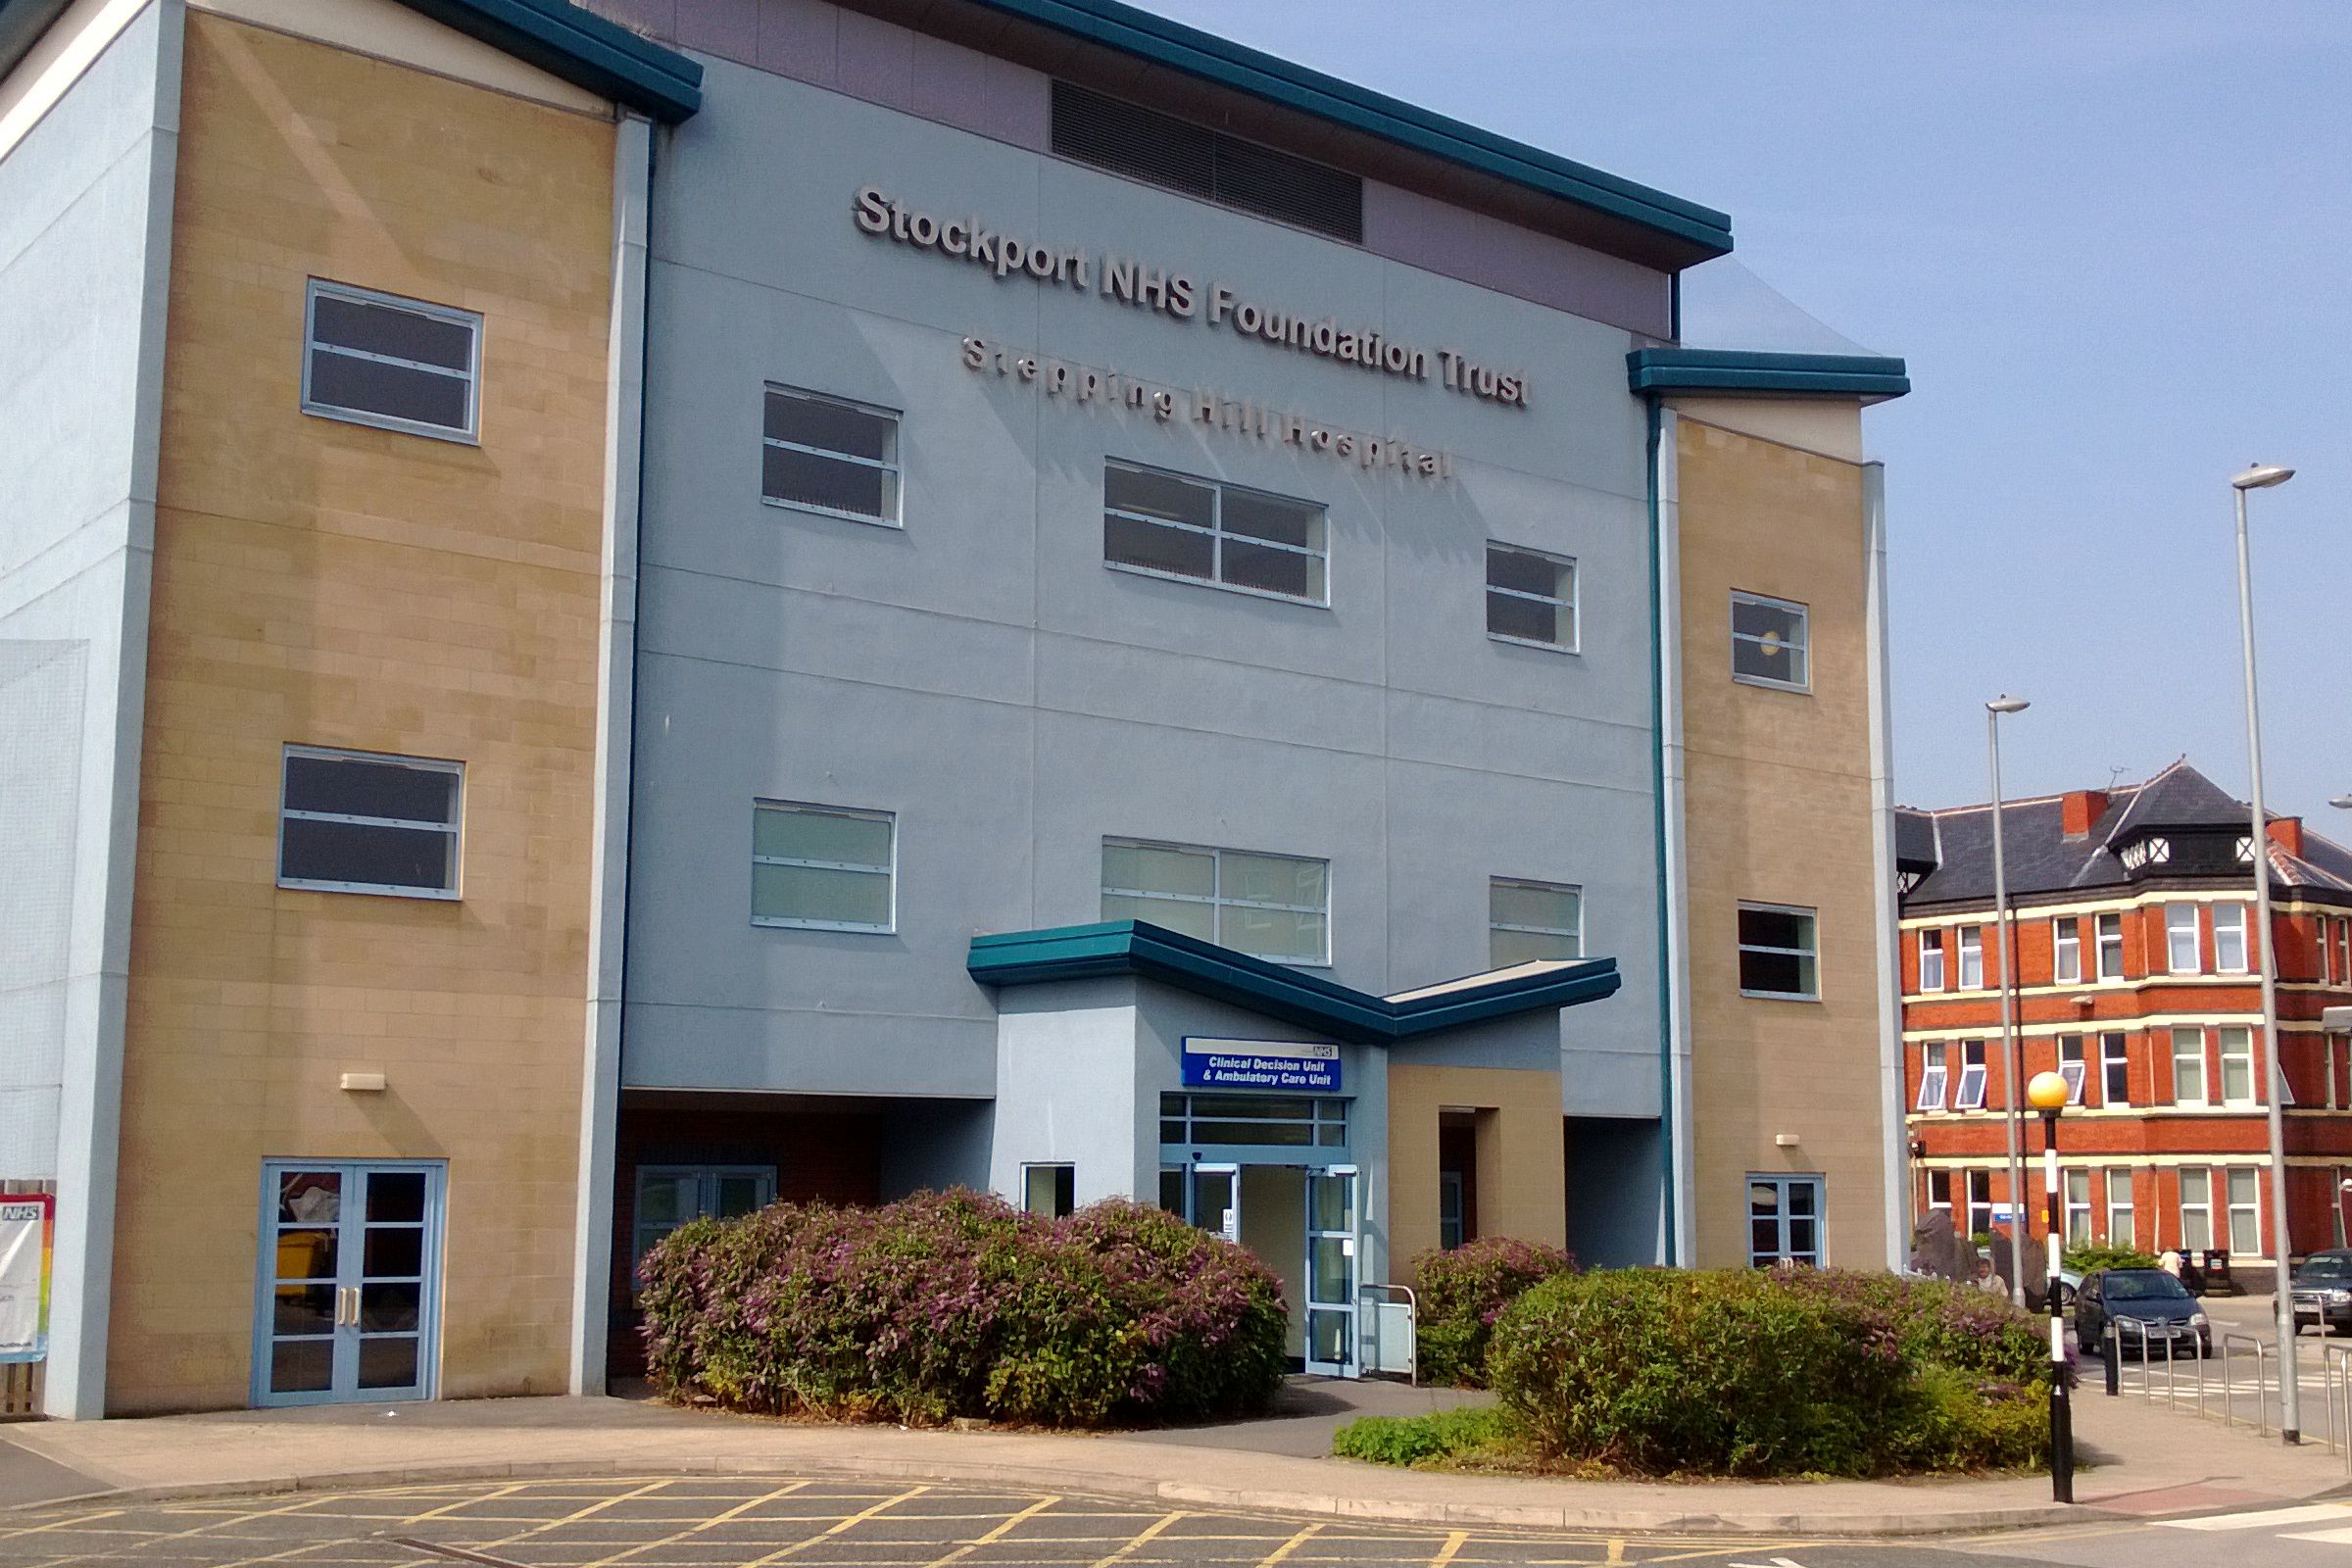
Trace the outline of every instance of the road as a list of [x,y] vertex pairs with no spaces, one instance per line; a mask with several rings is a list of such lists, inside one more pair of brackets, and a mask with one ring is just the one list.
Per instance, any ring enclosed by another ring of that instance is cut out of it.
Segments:
[[[2134,1352],[2121,1361],[2121,1384],[2127,1396],[2153,1397],[2157,1402],[2218,1416],[2226,1411],[2241,1424],[2260,1424],[2274,1431],[2279,1426],[2278,1376],[2276,1325],[2270,1297],[2210,1298],[2203,1303],[2212,1321],[2216,1354],[2203,1362],[2181,1355],[2169,1360],[2160,1347],[2144,1367]],[[2303,1430],[2315,1439],[2331,1428],[2341,1440],[2352,1417],[2352,1341],[2306,1332],[2296,1339]],[[2104,1374],[2096,1362],[2084,1365],[2085,1397],[2100,1397]],[[2259,1385],[2251,1338],[2260,1338],[2263,1348]]]
[[2084,1526],[1969,1541],[1858,1543],[1651,1537],[1381,1526],[1100,1499],[1069,1494],[820,1478],[652,1476],[448,1483],[183,1502],[64,1508],[0,1516],[0,1565],[21,1568],[107,1565],[182,1568],[1578,1568],[1688,1563],[1703,1568],[2038,1568],[2046,1563],[2127,1568],[2227,1561],[2230,1568],[2341,1568],[2352,1541],[2352,1503],[2325,1504],[2177,1525]]

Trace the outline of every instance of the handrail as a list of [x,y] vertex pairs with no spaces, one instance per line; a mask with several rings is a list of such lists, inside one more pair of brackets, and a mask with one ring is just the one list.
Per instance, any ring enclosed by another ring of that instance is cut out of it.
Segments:
[[1418,1313],[1417,1297],[1412,1289],[1403,1285],[1373,1282],[1358,1282],[1358,1307],[1360,1311],[1365,1294],[1376,1292],[1392,1292],[1401,1296],[1408,1310],[1413,1331],[1413,1352],[1408,1369],[1409,1386],[1418,1388]]

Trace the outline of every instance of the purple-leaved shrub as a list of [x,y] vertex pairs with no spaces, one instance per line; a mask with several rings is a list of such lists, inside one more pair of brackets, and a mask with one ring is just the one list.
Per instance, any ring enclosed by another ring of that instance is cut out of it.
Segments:
[[1575,1271],[1575,1256],[1559,1248],[1508,1238],[1481,1238],[1455,1249],[1422,1253],[1411,1265],[1417,1311],[1416,1335],[1420,1378],[1427,1382],[1477,1388],[1487,1386],[1486,1361],[1494,1327],[1506,1307],[1529,1288],[1551,1277]]

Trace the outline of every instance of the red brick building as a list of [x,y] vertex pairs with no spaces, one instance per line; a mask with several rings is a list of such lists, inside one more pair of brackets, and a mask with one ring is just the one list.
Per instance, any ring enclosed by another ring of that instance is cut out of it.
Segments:
[[[2248,810],[2182,760],[2142,784],[2006,803],[2001,817],[2017,964],[2017,1012],[2026,1077],[2056,1068],[2077,1088],[2060,1141],[2068,1239],[2128,1240],[2148,1250],[2226,1249],[2233,1263],[2269,1260],[2275,1238],[2267,1161],[2268,1043],[2262,1029]],[[1905,1090],[1915,1213],[1948,1207],[1966,1233],[1983,1233],[2010,1200],[2002,1112],[2010,1092],[2000,1025],[2001,946],[1994,921],[1990,808],[1979,805],[1898,814]],[[2322,1029],[2322,1008],[2352,1004],[2352,851],[2307,830],[2298,818],[2274,818],[2269,831],[2281,1057],[2290,1097],[2285,1114],[2291,1255],[2346,1243],[2352,1181],[2352,1039]],[[2033,1234],[2044,1235],[2039,1122],[2028,1114],[2025,1207]]]

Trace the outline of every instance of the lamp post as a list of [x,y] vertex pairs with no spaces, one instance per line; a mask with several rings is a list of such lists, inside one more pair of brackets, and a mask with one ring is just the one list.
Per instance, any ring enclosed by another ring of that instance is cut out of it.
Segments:
[[2041,1116],[2044,1129],[2044,1189],[2048,1231],[2046,1291],[2052,1381],[2049,1399],[2053,1498],[2059,1503],[2073,1503],[2073,1464],[2070,1394],[2067,1385],[2067,1361],[2063,1312],[2059,1296],[2063,1234],[2061,1181],[2058,1153],[2058,1119],[2071,1095],[2062,1074],[2046,1071],[2036,1074],[2027,1089],[2027,1098]]
[[2293,468],[2257,464],[2233,476],[2236,553],[2250,774],[2251,856],[2255,897],[2255,916],[2260,935],[2260,986],[2264,1047],[2270,1065],[2267,1112],[2276,1300],[2280,1361],[2280,1436],[2285,1445],[2300,1444],[2298,1359],[2289,1258],[2291,1249],[2283,1131],[2284,1076],[2279,1060],[2275,957],[2270,890],[2267,817],[2264,801],[2247,516],[2247,492],[2275,486],[2293,477]]
[[2002,817],[2003,811],[1998,721],[2002,715],[2020,712],[2030,707],[2030,701],[2005,695],[1986,703],[1995,906],[1995,937],[2000,960],[2000,1009],[2005,1066],[2004,1123],[2009,1173],[2011,1250],[2010,1281],[2013,1301],[2022,1308],[2027,1302],[2023,1277],[2024,1175],[2021,1125],[2022,1059],[2015,1028],[2013,995],[2015,944],[2006,889]]

